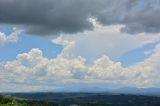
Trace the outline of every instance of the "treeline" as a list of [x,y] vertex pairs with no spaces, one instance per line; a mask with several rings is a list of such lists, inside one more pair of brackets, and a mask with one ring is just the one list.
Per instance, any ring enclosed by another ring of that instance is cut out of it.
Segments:
[[[156,97],[139,96],[129,95],[98,95],[82,97],[81,95],[72,97],[71,97],[69,94],[64,97],[65,98],[57,96],[58,97],[51,100],[47,99],[43,100],[39,101],[23,100],[16,99],[10,96],[5,95],[5,96],[0,95],[0,106],[160,106],[160,98]],[[51,101],[49,102],[45,102],[46,100]],[[56,95],[53,96],[56,97]],[[39,96],[34,96],[37,97]],[[47,96],[45,97],[47,98]]]

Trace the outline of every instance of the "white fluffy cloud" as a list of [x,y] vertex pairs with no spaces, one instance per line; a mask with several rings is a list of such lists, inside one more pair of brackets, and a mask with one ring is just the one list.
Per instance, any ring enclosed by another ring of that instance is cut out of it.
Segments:
[[106,55],[108,56],[115,61],[123,55],[128,52],[133,50],[137,48],[140,48],[148,44],[151,44],[160,41],[160,33],[159,33],[155,35],[153,34],[141,33],[134,35],[123,33],[120,32],[120,29],[124,26],[122,25],[104,26],[99,25],[95,20],[91,19],[91,20],[95,27],[94,31],[87,31],[83,33],[79,33],[72,35],[63,34],[55,40],[54,38],[53,42],[61,45],[65,45],[67,40],[72,41],[72,45],[74,42],[74,47],[67,52],[70,54],[74,54],[71,56],[79,56],[79,55],[86,58],[88,62],[89,61],[91,62],[94,60],[102,56],[102,55]]
[[0,46],[2,46],[6,43],[15,42],[17,42],[18,38],[19,35],[21,31],[16,29],[17,28],[14,28],[14,32],[13,32],[8,36],[4,33],[0,32]]
[[[54,88],[57,84],[60,86],[62,86],[66,84],[79,84],[102,84],[103,86],[112,85],[126,86],[145,87],[160,87],[160,76],[159,78],[160,70],[159,72],[160,65],[159,67],[160,61],[160,44],[157,45],[153,51],[153,54],[142,62],[136,64],[126,68],[122,67],[120,62],[116,62],[112,61],[109,57],[105,55],[100,57],[100,58],[95,60],[93,63],[89,64],[86,62],[86,58],[85,58],[81,56],[73,57],[71,53],[70,55],[70,50],[75,47],[75,42],[66,40],[60,40],[60,38],[57,39],[53,42],[61,43],[64,47],[63,51],[56,58],[50,59],[45,58],[41,50],[37,48],[33,48],[30,52],[26,53],[18,54],[16,60],[12,61],[2,62],[0,64],[0,84],[2,84],[7,87],[11,83],[15,86],[20,86],[17,84],[27,85],[36,89],[39,89],[40,86],[46,86],[47,88],[45,89],[50,89]],[[1,85],[0,89],[3,89]]]
[[[151,54],[148,58],[143,61],[131,66],[127,67],[123,67],[120,63],[112,60],[121,56],[125,53],[134,49],[142,47],[147,44],[155,43],[160,41],[160,34],[156,34],[156,36],[149,34],[141,33],[133,36],[129,34],[120,33],[121,26],[113,26],[103,27],[98,24],[93,20],[92,21],[96,28],[94,31],[88,31],[83,33],[79,33],[75,35],[62,35],[57,38],[52,40],[52,42],[63,46],[62,52],[55,58],[49,59],[43,56],[43,51],[37,48],[34,48],[27,53],[18,54],[15,60],[12,61],[0,62],[0,85],[1,83],[0,90],[5,91],[4,87],[8,88],[5,90],[12,91],[9,86],[13,86],[13,90],[16,88],[22,87],[21,91],[22,90],[40,90],[41,88],[48,89],[52,90],[67,84],[85,84],[91,85],[112,86],[123,86],[146,87],[160,87],[160,79],[159,75],[160,73],[159,69],[160,59],[160,43],[157,44],[154,50],[149,54]],[[9,36],[4,35],[6,34],[1,34],[0,37],[1,44],[8,42],[16,41],[19,33],[20,32],[15,30],[15,32]]]

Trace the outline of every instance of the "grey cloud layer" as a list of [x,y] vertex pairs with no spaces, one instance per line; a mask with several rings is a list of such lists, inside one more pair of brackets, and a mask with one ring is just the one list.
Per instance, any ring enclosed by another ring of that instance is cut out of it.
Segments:
[[17,25],[21,25],[25,27],[25,32],[40,35],[45,35],[62,32],[67,33],[72,33],[81,32],[86,30],[90,30],[94,27],[88,18],[95,18],[100,23],[106,25],[120,24],[124,24],[126,26],[120,31],[131,33],[137,33],[144,32],[155,33],[160,32],[160,25],[159,21],[160,17],[160,0],[105,0],[0,0],[0,23],[12,24]]

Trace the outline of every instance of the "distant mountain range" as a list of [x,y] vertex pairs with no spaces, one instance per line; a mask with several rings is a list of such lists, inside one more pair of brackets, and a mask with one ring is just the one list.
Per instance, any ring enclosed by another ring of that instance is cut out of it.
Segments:
[[68,89],[66,88],[58,89],[57,92],[86,92],[93,93],[91,92],[96,93],[105,93],[103,92],[110,94],[133,94],[138,95],[136,94],[140,95],[144,95],[155,96],[160,96],[160,88],[142,88],[130,87],[126,87],[114,89],[111,89],[99,87],[83,87],[81,88],[75,88],[70,90],[68,87]]
[[[112,95],[126,94],[139,95],[154,96],[159,96],[160,98],[160,88],[143,88],[127,87],[119,88],[115,89],[112,89],[100,87],[95,86],[97,87],[86,87],[78,88],[80,87],[75,88],[77,87],[70,89],[69,87],[57,89],[57,90],[42,91],[32,92],[26,92],[29,93],[102,93]],[[0,93],[1,94],[14,94],[12,93]],[[19,93],[23,93],[25,92],[21,92]]]
[[125,87],[123,88],[117,89],[110,91],[113,93],[127,94],[136,94],[143,95],[156,96],[160,96],[160,88],[139,88],[129,87]]

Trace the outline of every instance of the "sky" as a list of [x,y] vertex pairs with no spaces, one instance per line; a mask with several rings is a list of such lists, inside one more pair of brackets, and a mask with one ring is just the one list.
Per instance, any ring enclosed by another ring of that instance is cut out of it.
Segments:
[[69,91],[94,88],[112,89],[124,87],[151,88],[160,88],[160,64],[160,4],[160,0],[78,0],[17,0],[0,0],[0,92],[48,91]]

